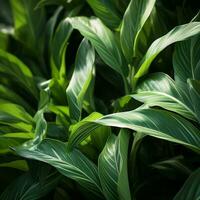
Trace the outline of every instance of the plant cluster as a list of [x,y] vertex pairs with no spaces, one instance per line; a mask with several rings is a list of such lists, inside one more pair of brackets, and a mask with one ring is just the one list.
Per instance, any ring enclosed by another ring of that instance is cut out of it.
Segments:
[[0,200],[35,200],[40,199],[67,200],[78,199],[137,200],[151,199],[156,200],[196,200],[200,199],[200,46],[200,14],[198,6],[192,1],[164,0],[27,0],[0,0],[0,164]]

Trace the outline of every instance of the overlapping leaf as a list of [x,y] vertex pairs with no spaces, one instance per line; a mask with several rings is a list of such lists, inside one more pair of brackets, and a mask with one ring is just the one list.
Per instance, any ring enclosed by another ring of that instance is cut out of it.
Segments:
[[191,38],[191,39],[181,42],[176,45],[175,52],[173,58],[173,65],[174,69],[175,81],[180,82],[187,82],[187,80],[188,78],[196,80],[200,80],[200,56],[199,58],[200,50],[200,36],[198,35],[196,36]]
[[36,10],[34,9],[37,3],[37,1],[31,0],[11,0],[11,6],[13,15],[15,30],[15,37],[21,42],[28,48],[37,55],[41,55],[43,51],[43,47],[44,47],[42,42],[43,38],[43,31],[45,20],[45,16],[44,9],[40,9]]
[[200,151],[200,132],[193,124],[181,117],[175,114],[165,111],[153,109],[141,109],[143,108],[131,111],[112,114],[99,118],[95,120],[91,120],[85,121],[83,125],[74,130],[69,140],[69,146],[72,147],[78,144],[86,138],[90,133],[94,129],[101,125],[107,126],[111,126],[123,128],[128,128],[140,132],[142,132],[148,135],[165,140],[185,145],[197,151]]
[[123,22],[122,20],[121,35],[121,44],[124,54],[129,62],[130,63],[131,63],[132,58],[136,56],[137,41],[138,37],[139,34],[141,30],[149,16],[154,6],[155,2],[155,0],[131,0],[124,15]]
[[54,172],[45,177],[43,177],[43,180],[37,180],[29,173],[27,173],[17,178],[12,184],[7,187],[5,191],[1,194],[0,199],[3,200],[20,200],[18,199],[25,200],[36,200],[43,197],[44,196],[54,188],[58,182],[58,181],[60,178],[60,176],[55,172]]
[[111,200],[119,200],[117,199],[126,200],[130,200],[131,198],[129,187],[128,177],[127,158],[128,153],[129,135],[126,131],[127,130],[121,130],[118,137],[114,136],[116,135],[111,135],[108,140],[102,152],[99,157],[98,166],[100,179],[102,186],[103,191],[106,197],[106,199]]
[[179,86],[181,85],[176,85],[174,80],[170,78],[167,74],[161,73],[154,73],[156,74],[151,74],[146,78],[139,84],[138,85],[136,89],[136,94],[132,95],[131,96],[140,101],[150,106],[158,106],[177,113],[185,117],[193,120],[197,120],[197,117],[193,109],[193,105],[192,105],[187,85],[182,83],[182,87]]
[[16,153],[24,157],[45,162],[53,166],[62,174],[67,177],[77,181],[80,184],[88,190],[93,193],[100,197],[101,193],[101,188],[98,175],[97,168],[92,162],[88,159],[79,151],[75,149],[73,151],[69,152],[66,151],[66,144],[55,140],[48,139],[44,139],[40,144],[34,146],[28,147],[22,147],[16,148]]
[[128,68],[124,57],[116,39],[114,33],[110,30],[97,18],[90,18],[90,19],[86,17],[75,17],[73,18],[69,18],[68,20],[71,24],[73,28],[79,30],[82,35],[90,41],[104,62],[113,69],[119,73],[123,76],[127,76],[128,74]]
[[192,200],[190,199],[198,200],[200,196],[200,186],[199,182],[200,178],[200,168],[197,169],[197,170],[193,172],[189,178],[188,178],[183,186],[176,196],[175,196],[173,200]]
[[93,74],[95,57],[95,53],[93,48],[89,43],[88,41],[84,39],[80,45],[80,46],[77,53],[74,72],[68,87],[66,91],[68,99],[69,107],[70,114],[73,121],[74,120],[79,121],[81,116],[82,104],[86,93],[92,78]]
[[24,88],[27,92],[31,94],[36,98],[38,97],[38,92],[34,82],[32,73],[31,72],[27,66],[15,56],[0,49],[0,73],[8,76],[15,82]]
[[140,66],[137,72],[134,77],[137,79],[144,75],[148,70],[152,62],[160,52],[166,48],[168,46],[176,42],[184,40],[189,38],[190,37],[200,33],[200,22],[192,22],[190,23],[178,26],[173,29],[165,35],[159,38],[152,43],[142,60],[140,64]]
[[100,18],[108,27],[113,28],[117,28],[119,25],[121,21],[121,17],[119,12],[116,7],[115,4],[113,4],[112,0],[106,0],[108,1],[102,0],[87,0],[88,3],[93,10],[96,16]]

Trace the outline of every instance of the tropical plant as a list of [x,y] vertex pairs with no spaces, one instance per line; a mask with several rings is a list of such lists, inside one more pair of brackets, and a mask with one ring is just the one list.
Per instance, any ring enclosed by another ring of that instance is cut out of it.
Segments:
[[2,0],[0,4],[3,11],[0,16],[0,176],[2,183],[0,187],[2,200],[65,199],[82,199],[133,200],[153,199],[196,200],[200,198],[199,178],[200,174],[199,166],[200,140],[200,26],[198,9],[188,0],[181,4],[177,1],[153,0],[76,0],[72,1],[56,0]]

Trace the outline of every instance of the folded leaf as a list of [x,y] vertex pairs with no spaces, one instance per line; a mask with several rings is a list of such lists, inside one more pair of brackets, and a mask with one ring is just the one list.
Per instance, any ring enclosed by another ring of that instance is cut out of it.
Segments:
[[70,115],[73,121],[74,120],[78,121],[80,120],[83,101],[88,88],[90,83],[92,79],[93,74],[95,57],[95,53],[93,48],[89,43],[88,41],[84,39],[80,45],[76,56],[75,69],[66,92],[68,100],[69,106]]
[[69,148],[74,146],[78,144],[85,139],[89,135],[91,131],[98,127],[102,125],[105,126],[112,126],[122,128],[128,128],[140,132],[142,132],[148,135],[165,140],[185,145],[199,152],[200,150],[200,132],[193,124],[181,117],[175,114],[166,111],[153,109],[146,109],[142,108],[135,110],[131,111],[112,114],[97,118],[96,120],[91,120],[88,116],[88,123],[86,119],[83,125],[74,130],[73,133],[69,139]]
[[193,105],[192,105],[187,85],[182,83],[184,87],[180,87],[179,85],[176,85],[175,81],[168,76],[167,74],[161,73],[155,73],[147,76],[142,82],[138,84],[136,90],[136,94],[130,95],[134,98],[148,105],[149,106],[158,106],[163,108],[177,113],[187,118],[197,121],[197,117],[193,109]]
[[118,136],[112,135],[109,138],[101,154],[100,154],[98,163],[99,175],[102,186],[103,191],[106,197],[106,199],[111,200],[119,200],[117,199],[126,200],[130,200],[131,198],[129,187],[128,177],[127,158],[129,139],[129,134],[125,131],[127,130],[121,130]]
[[121,41],[121,45],[125,56],[129,62],[130,64],[132,60],[132,58],[136,56],[136,52],[138,36],[141,30],[149,16],[153,8],[156,1],[157,0],[131,0],[128,7],[127,8],[123,18],[121,30],[121,35],[120,37]]

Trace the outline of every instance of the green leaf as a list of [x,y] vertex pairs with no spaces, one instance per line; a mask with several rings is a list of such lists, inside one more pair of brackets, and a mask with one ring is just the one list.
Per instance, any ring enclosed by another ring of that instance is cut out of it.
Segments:
[[145,74],[148,70],[152,62],[160,52],[166,48],[168,46],[176,42],[184,40],[189,38],[190,37],[200,33],[200,22],[193,22],[186,24],[177,26],[165,35],[159,38],[153,42],[146,53],[141,62],[138,70],[134,77],[136,80]]
[[30,147],[20,147],[15,149],[17,154],[18,154],[23,157],[25,157],[31,159],[38,160],[49,164],[53,166],[63,175],[76,181],[85,188],[98,196],[102,195],[101,194],[101,190],[97,169],[97,167],[79,151],[75,149],[73,151],[69,152],[66,151],[66,144],[55,140],[49,139],[44,139],[40,144]]
[[60,178],[57,173],[56,174],[55,172],[48,175],[41,180],[35,180],[35,178],[29,173],[23,174],[25,175],[20,176],[12,183],[7,187],[5,191],[1,194],[0,199],[3,200],[36,200],[41,198],[47,194],[55,187],[58,182],[58,181]]
[[190,94],[192,102],[193,108],[199,122],[200,124],[200,103],[199,105],[200,97],[200,81],[194,80],[190,80],[189,78],[188,82],[190,91]]
[[70,24],[67,20],[68,19],[65,19],[61,21],[57,29],[56,30],[54,37],[53,37],[51,49],[52,51],[51,62],[52,72],[52,76],[59,79],[61,78],[66,79],[65,64],[65,54],[68,41],[69,38],[72,32],[72,28]]
[[36,7],[37,9],[47,5],[66,5],[67,3],[67,1],[65,0],[41,0],[37,3]]
[[129,135],[126,131],[122,129],[117,138],[115,135],[111,135],[108,140],[101,154],[100,154],[98,163],[99,175],[103,191],[106,197],[106,199],[111,200],[119,200],[117,199],[126,200],[131,200],[131,197],[129,187],[128,177],[127,158],[128,153]]
[[70,117],[71,115],[72,120],[79,121],[81,117],[81,113],[83,101],[88,88],[93,76],[94,65],[95,57],[95,53],[93,48],[85,38],[81,43],[78,50],[76,57],[74,73],[73,74],[68,87],[66,91],[67,96],[69,105]]
[[191,38],[191,39],[178,43],[175,48],[175,52],[173,58],[173,63],[174,71],[175,81],[187,82],[187,80],[188,78],[193,79],[200,80],[200,56],[199,58],[200,50],[200,35]]
[[1,99],[9,101],[15,104],[17,104],[23,107],[23,109],[24,107],[26,111],[31,113],[32,114],[34,112],[33,109],[25,100],[12,90],[7,87],[4,87],[6,86],[0,84],[0,97]]
[[197,117],[193,109],[193,105],[192,105],[190,97],[188,88],[186,84],[183,84],[184,87],[180,87],[179,85],[176,85],[175,81],[168,76],[167,74],[161,73],[155,73],[147,76],[142,82],[137,85],[136,90],[136,94],[130,95],[134,98],[148,105],[149,106],[158,106],[163,108],[177,113],[185,117],[193,120],[197,120]]
[[16,161],[5,162],[0,164],[0,167],[12,168],[17,169],[24,171],[28,171],[29,168],[26,161],[24,160],[14,160]]
[[118,113],[107,115],[103,117],[99,117],[95,120],[93,120],[88,117],[88,123],[86,119],[83,124],[75,129],[69,139],[69,143],[68,144],[70,148],[78,144],[85,139],[89,135],[91,131],[98,127],[102,125],[105,126],[112,126],[122,128],[128,128],[140,132],[142,132],[148,135],[165,140],[185,145],[199,152],[200,150],[200,132],[193,124],[181,117],[175,114],[166,111],[154,109],[148,109],[142,108],[136,110],[125,112]]
[[81,17],[76,17],[72,18],[67,19],[71,24],[73,28],[79,30],[82,35],[90,41],[96,50],[99,55],[106,64],[119,73],[123,76],[127,76],[128,74],[128,68],[124,57],[120,48],[113,32],[109,29],[97,18],[91,17],[93,18]]
[[156,1],[157,0],[131,0],[128,7],[127,8],[123,18],[121,30],[120,34],[121,44],[124,54],[127,59],[127,60],[130,64],[132,60],[136,55],[136,51],[138,39],[138,36],[141,30],[149,16],[150,15]]
[[200,168],[197,169],[197,170],[193,172],[189,178],[187,179],[185,183],[181,189],[174,198],[173,200],[192,200],[190,199],[198,200],[200,196],[200,186],[199,182],[200,178]]
[[29,49],[37,55],[41,56],[43,51],[43,47],[44,43],[43,42],[43,38],[45,19],[45,14],[43,9],[35,10],[34,9],[37,3],[37,1],[33,0],[12,0],[10,1],[13,15],[15,30],[15,37],[21,42]]
[[0,49],[0,72],[1,74],[9,76],[12,80],[18,84],[23,87],[24,90],[30,94],[32,94],[36,99],[38,96],[38,92],[35,83],[33,79],[33,76],[31,72],[27,66],[15,56]]
[[120,14],[115,5],[112,1],[113,0],[106,0],[108,1],[102,0],[87,0],[87,2],[90,6],[94,12],[96,16],[100,18],[104,23],[107,26],[114,29],[118,27],[121,21],[121,17]]
[[32,123],[33,125],[33,118],[20,106],[16,104],[13,104],[11,103],[0,99],[0,120],[1,124],[3,122],[8,123],[23,122],[31,125]]

